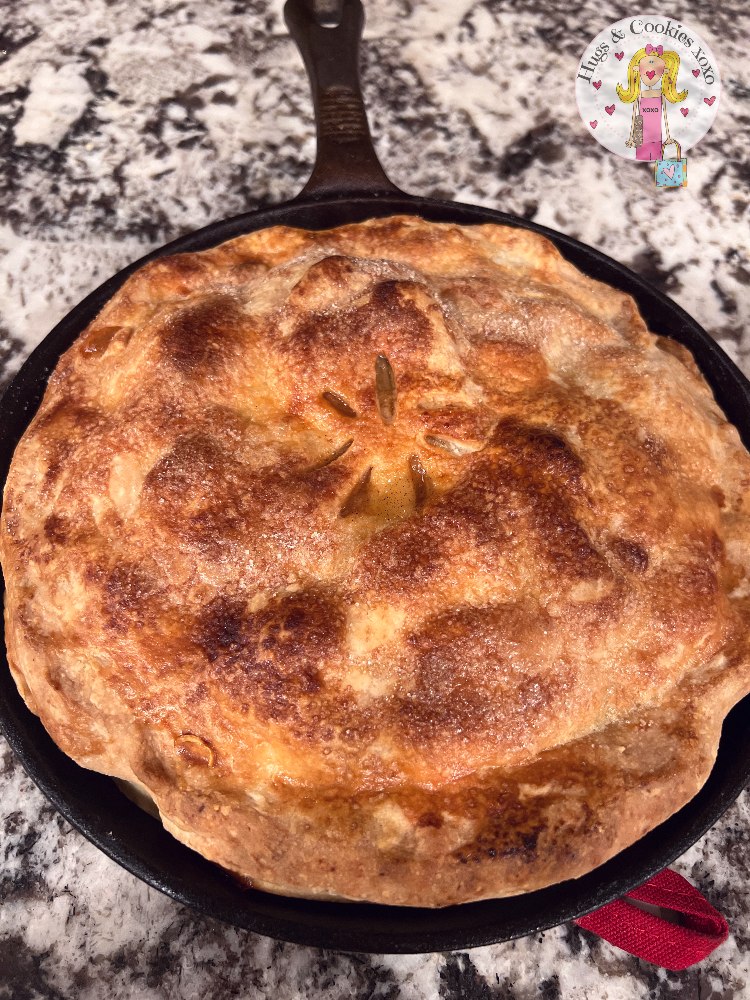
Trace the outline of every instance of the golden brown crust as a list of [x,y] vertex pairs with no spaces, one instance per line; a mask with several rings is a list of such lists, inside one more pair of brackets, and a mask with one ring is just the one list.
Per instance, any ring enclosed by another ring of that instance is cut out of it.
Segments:
[[38,413],[17,449],[6,487],[0,548],[7,589],[6,630],[10,664],[24,697],[62,748],[82,764],[134,783],[154,797],[166,826],[180,839],[255,884],[281,892],[433,906],[521,892],[582,874],[641,836],[693,796],[711,770],[723,715],[750,687],[747,647],[750,459],[684,348],[648,333],[631,299],[580,274],[536,234],[498,226],[456,227],[399,216],[319,233],[277,228],[238,238],[211,251],[158,260],[137,272],[60,361]]

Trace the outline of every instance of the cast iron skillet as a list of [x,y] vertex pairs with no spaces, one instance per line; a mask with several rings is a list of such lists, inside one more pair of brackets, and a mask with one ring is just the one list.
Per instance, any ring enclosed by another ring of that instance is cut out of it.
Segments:
[[[736,706],[725,722],[716,765],[705,787],[686,807],[641,840],[587,876],[526,895],[435,910],[307,901],[240,888],[229,875],[173,839],[156,820],[125,798],[110,779],[81,768],[56,748],[37,718],[24,707],[9,673],[3,645],[0,655],[0,721],[6,737],[32,779],[70,823],[120,865],[160,891],[206,915],[283,940],[342,950],[381,953],[411,953],[462,949],[523,936],[572,919],[613,900],[673,861],[698,839],[732,803],[750,777],[750,697]],[[493,222],[525,228],[545,235],[582,271],[634,296],[650,329],[677,339],[691,350],[726,414],[750,446],[750,384],[711,338],[684,311],[634,273],[588,246],[528,221],[487,209],[406,195],[389,181],[373,150],[358,81],[358,46],[364,19],[360,0],[344,0],[337,26],[324,26],[303,0],[287,0],[285,15],[289,29],[302,53],[312,85],[319,145],[314,170],[302,193],[291,202],[217,222],[153,252],[109,279],[68,314],[29,357],[0,402],[0,478],[4,483],[15,446],[39,407],[48,377],[59,358],[134,270],[153,257],[207,249],[240,234],[278,224],[317,229],[398,213],[418,214],[429,220],[465,224]]]

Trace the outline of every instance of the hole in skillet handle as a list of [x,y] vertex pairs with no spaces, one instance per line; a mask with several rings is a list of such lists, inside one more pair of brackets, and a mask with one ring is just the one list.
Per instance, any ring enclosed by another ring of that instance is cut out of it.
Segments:
[[319,24],[324,27],[333,28],[337,27],[341,22],[342,16],[343,0],[313,0],[312,4],[313,10],[313,15]]
[[315,164],[308,182],[293,203],[315,201],[335,195],[380,197],[394,194],[409,198],[391,182],[380,163],[372,143],[359,80],[359,46],[364,25],[364,11],[360,0],[286,0],[284,15],[288,29],[302,56],[310,82],[316,121],[317,147]]

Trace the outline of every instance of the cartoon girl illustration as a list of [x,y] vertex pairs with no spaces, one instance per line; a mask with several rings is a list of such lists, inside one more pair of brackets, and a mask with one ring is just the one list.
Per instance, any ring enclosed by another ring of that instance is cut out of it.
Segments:
[[630,148],[636,147],[636,160],[653,161],[662,158],[662,145],[672,142],[667,115],[667,101],[673,104],[681,102],[687,97],[687,90],[677,92],[676,88],[680,59],[675,51],[664,51],[663,46],[647,44],[633,54],[628,66],[628,86],[624,89],[619,83],[616,87],[617,95],[623,103],[633,103],[633,110],[630,133],[626,146]]

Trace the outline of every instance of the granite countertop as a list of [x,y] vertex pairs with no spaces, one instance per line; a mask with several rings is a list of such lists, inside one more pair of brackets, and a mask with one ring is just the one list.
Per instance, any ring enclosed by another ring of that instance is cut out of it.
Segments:
[[[0,236],[0,381],[6,382],[28,352],[70,307],[111,273],[160,243],[222,217],[295,195],[308,175],[314,152],[311,104],[301,61],[282,24],[281,1],[79,0],[8,0],[0,26]],[[739,0],[719,5],[687,0],[679,14],[711,44],[723,73],[723,98],[713,131],[690,154],[690,187],[673,192],[655,192],[645,166],[623,162],[593,142],[577,117],[573,84],[579,56],[594,33],[633,10],[618,1],[602,16],[600,4],[525,0],[509,5],[491,0],[366,0],[369,16],[361,74],[379,151],[391,178],[408,191],[502,208],[576,236],[630,265],[680,302],[750,374],[750,342],[742,328],[750,304],[748,127],[750,119],[749,11]],[[0,997],[31,998],[340,998],[592,998],[674,997],[721,1000],[750,991],[750,800],[746,792],[711,832],[674,864],[723,911],[733,928],[730,940],[699,968],[672,974],[636,960],[569,924],[529,938],[463,953],[403,957],[339,955],[276,942],[199,917],[142,884],[100,854],[48,805],[1,742]]]

